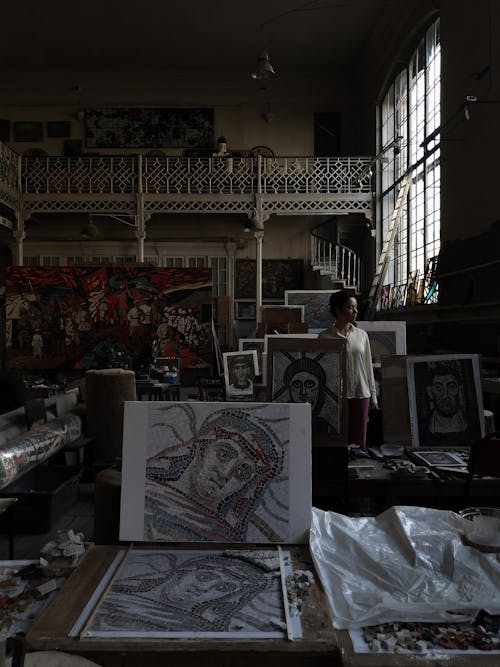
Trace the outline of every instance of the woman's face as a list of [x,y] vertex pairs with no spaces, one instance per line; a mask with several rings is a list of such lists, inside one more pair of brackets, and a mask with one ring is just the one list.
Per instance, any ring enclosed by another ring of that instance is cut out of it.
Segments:
[[357,317],[358,311],[356,298],[352,297],[349,297],[344,304],[341,309],[337,309],[337,314],[340,314],[341,318],[347,322],[354,323]]

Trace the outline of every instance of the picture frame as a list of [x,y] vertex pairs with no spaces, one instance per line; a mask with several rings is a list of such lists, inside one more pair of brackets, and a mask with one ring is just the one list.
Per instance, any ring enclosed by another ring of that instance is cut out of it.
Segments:
[[298,323],[304,323],[304,305],[285,305],[263,304],[261,307],[261,321],[266,324]]
[[43,123],[39,121],[16,121],[14,124],[14,142],[41,142],[43,139]]
[[406,338],[406,321],[356,321],[358,328],[365,330],[368,334],[372,356],[372,362],[380,365],[382,356],[406,355],[407,351]]
[[308,326],[309,331],[318,333],[328,328],[332,323],[333,317],[330,312],[329,300],[331,295],[337,290],[285,290],[285,305],[304,305],[304,321]]
[[257,350],[253,350],[229,352],[223,353],[223,362],[225,386],[226,398],[227,401],[252,400],[254,391],[255,380],[259,373]]
[[85,139],[87,148],[197,148],[214,149],[214,108],[167,108],[115,107],[90,109],[85,110]]
[[238,350],[242,352],[255,350],[257,354],[257,376],[262,376],[263,370],[263,363],[262,356],[265,351],[265,338],[240,338],[238,342]]
[[456,452],[443,450],[420,450],[412,453],[412,457],[417,459],[425,465],[429,467],[465,467],[466,463],[460,454]]
[[347,398],[345,394],[346,356],[345,341],[338,339],[327,339],[305,338],[290,336],[270,336],[267,342],[267,401],[273,402],[310,403],[312,414],[313,446],[324,446],[347,444]]
[[47,138],[67,138],[71,137],[71,121],[47,121]]
[[[298,290],[303,287],[304,263],[303,259],[263,259],[262,264],[262,298],[272,300],[284,299],[285,288]],[[235,295],[237,299],[255,298],[256,290],[256,260],[248,259],[237,259],[235,263]]]
[[411,435],[413,448],[470,446],[475,442],[485,436],[485,429],[480,370],[479,355],[456,354],[454,355],[406,356]]
[[254,301],[237,300],[235,303],[235,320],[256,320],[256,304]]

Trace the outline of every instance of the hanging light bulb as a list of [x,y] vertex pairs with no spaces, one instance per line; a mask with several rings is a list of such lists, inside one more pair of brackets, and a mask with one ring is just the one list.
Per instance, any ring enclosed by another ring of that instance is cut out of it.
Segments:
[[258,80],[267,79],[274,75],[275,75],[275,71],[271,63],[266,48],[261,53],[258,58],[256,67],[254,71],[252,71],[251,76],[253,79]]

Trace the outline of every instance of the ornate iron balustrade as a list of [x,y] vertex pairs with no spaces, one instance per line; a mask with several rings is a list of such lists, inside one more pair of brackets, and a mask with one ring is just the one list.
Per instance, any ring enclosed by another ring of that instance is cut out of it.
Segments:
[[257,207],[268,214],[317,214],[359,212],[369,213],[371,209],[371,181],[369,169],[370,158],[256,157],[219,156],[208,158],[195,157],[91,156],[72,157],[58,156],[19,156],[0,143],[0,170],[3,185],[0,189],[0,201],[15,210],[20,207],[26,212],[111,210],[135,213],[138,205],[137,195],[141,195],[141,205],[145,212],[205,212],[251,213]]
[[20,191],[19,182],[19,156],[7,146],[0,142],[0,203],[15,210],[19,204]]

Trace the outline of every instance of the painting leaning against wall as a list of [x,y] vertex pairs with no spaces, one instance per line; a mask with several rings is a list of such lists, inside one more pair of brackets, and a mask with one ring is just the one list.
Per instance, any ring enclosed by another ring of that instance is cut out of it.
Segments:
[[211,328],[212,302],[211,269],[169,269],[132,265],[97,266],[54,268],[8,267],[6,282],[6,364],[8,368],[47,370],[65,369],[86,370],[107,367],[118,357],[129,361],[133,367],[150,361],[152,356],[181,356],[183,367],[210,367],[212,345]]

